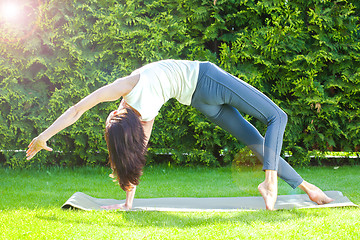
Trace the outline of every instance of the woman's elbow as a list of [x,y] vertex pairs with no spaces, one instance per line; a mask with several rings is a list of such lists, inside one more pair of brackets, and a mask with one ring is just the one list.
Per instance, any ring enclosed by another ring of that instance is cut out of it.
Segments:
[[75,121],[81,117],[81,116],[84,112],[84,110],[77,105],[73,105],[73,106],[68,109],[70,110],[68,110],[70,115],[72,119],[75,119]]

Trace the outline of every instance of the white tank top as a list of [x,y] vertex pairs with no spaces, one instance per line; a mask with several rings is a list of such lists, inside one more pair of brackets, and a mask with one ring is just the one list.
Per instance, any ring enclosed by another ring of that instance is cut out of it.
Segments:
[[157,62],[151,63],[140,68],[131,74],[140,73],[140,79],[131,92],[124,96],[126,102],[140,113],[142,121],[150,121],[156,117],[162,105],[171,98],[176,98],[181,104],[190,105],[191,103],[192,96],[195,90],[198,78],[199,70],[199,61],[175,60],[164,60]]

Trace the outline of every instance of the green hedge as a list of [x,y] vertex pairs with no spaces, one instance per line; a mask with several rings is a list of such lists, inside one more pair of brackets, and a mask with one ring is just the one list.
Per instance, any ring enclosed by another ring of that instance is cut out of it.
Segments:
[[[360,151],[359,119],[360,43],[359,20],[360,4],[355,0],[288,0],[218,0],[216,5],[207,0],[157,0],[153,1],[97,0],[49,0],[45,1],[31,0],[23,8],[26,16],[14,22],[7,22],[0,17],[0,138],[0,150],[24,150],[31,140],[50,125],[59,115],[82,98],[99,87],[127,74],[146,63],[167,58],[201,60],[209,60],[260,89],[288,113],[289,122],[285,136],[283,150],[294,155],[289,160],[295,164],[306,165],[314,151]],[[171,153],[169,161],[184,165],[204,164],[209,165],[229,164],[243,146],[231,136],[207,120],[192,108],[171,100],[163,108],[156,120],[149,149],[149,162],[163,161],[164,157],[157,157],[159,153]],[[52,138],[48,144],[57,151],[52,153],[41,152],[30,163],[44,165],[53,164],[70,165],[103,164],[107,163],[107,153],[104,138],[104,122],[108,113],[118,105],[120,101],[112,103],[102,103],[86,113],[78,122]],[[2,151],[0,160],[13,167],[23,167],[31,165],[25,161],[24,152]],[[246,116],[264,133],[265,126]]]

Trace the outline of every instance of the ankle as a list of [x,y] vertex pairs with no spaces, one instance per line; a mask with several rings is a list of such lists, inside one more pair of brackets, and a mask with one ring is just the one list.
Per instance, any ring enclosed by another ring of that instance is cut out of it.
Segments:
[[277,186],[277,171],[271,170],[265,170],[265,183],[269,185],[270,183],[270,185],[274,185],[276,184]]
[[299,186],[300,189],[307,193],[310,193],[308,192],[313,191],[317,189],[317,187],[316,186],[312,184],[307,182],[304,180]]

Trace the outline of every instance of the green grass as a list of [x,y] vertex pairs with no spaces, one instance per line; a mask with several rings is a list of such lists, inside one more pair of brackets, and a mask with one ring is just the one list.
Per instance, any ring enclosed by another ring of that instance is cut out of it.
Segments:
[[[61,210],[60,206],[77,190],[95,197],[124,199],[125,195],[108,177],[110,169],[98,167],[93,168],[86,167],[77,169],[61,168],[50,168],[46,170],[12,170],[0,167],[0,239],[360,239],[360,208],[299,209],[275,211],[214,212],[179,213],[168,212],[76,211]],[[264,174],[259,167],[235,169],[231,168],[187,168],[157,166],[146,168],[142,181],[137,190],[136,198],[171,197],[204,197],[259,196],[256,187],[263,180]],[[337,169],[330,167],[315,167],[296,169],[304,178],[325,190],[340,190],[355,203],[360,205],[360,166],[345,166]],[[279,194],[301,193],[279,181]]]

